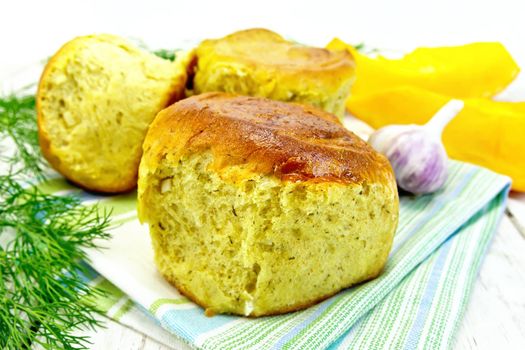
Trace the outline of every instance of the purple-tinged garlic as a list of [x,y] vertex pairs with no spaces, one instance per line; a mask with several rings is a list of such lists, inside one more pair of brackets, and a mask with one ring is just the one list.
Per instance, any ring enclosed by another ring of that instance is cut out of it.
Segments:
[[425,125],[392,125],[381,128],[372,134],[368,141],[374,149],[388,157],[394,170],[398,186],[404,190],[416,194],[423,194],[435,192],[441,188],[445,182],[448,174],[447,155],[441,140],[442,131],[449,121],[457,115],[463,107],[463,101],[457,100],[451,100],[437,112],[435,116]]

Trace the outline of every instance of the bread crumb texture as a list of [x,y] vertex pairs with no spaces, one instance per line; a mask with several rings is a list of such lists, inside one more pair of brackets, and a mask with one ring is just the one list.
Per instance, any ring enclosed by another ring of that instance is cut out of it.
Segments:
[[139,210],[141,218],[149,223],[157,265],[161,273],[182,292],[212,313],[230,313],[251,316],[258,316],[288,312],[309,306],[336,293],[342,289],[377,276],[383,268],[388,256],[397,224],[398,205],[396,188],[380,182],[374,183],[344,184],[335,182],[283,181],[272,175],[248,172],[242,164],[229,166],[217,171],[209,171],[214,159],[210,151],[186,155],[175,161],[168,156],[163,158],[155,169],[142,168],[139,183]]
[[285,40],[280,35],[265,29],[250,29],[237,32],[220,39],[202,41],[196,50],[196,61],[193,85],[194,93],[198,94],[203,92],[220,91],[252,96],[265,97],[276,100],[309,104],[342,117],[344,113],[344,101],[348,97],[354,77],[354,59],[348,51],[331,51],[321,48],[309,47]]
[[39,135],[43,153],[53,167],[70,180],[87,189],[104,192],[118,192],[132,189],[136,184],[138,167],[142,151],[142,145],[148,126],[158,112],[170,103],[183,97],[184,86],[187,80],[185,56],[173,63],[135,47],[119,37],[104,34],[79,37],[67,43],[49,61],[41,78],[37,96]]

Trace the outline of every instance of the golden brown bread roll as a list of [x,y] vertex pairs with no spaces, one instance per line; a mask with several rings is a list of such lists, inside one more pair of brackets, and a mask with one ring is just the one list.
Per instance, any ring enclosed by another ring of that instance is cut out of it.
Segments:
[[184,59],[170,62],[138,48],[122,38],[112,35],[100,34],[75,38],[64,45],[48,62],[40,80],[37,96],[38,128],[42,153],[52,166],[67,178],[80,186],[89,190],[112,193],[126,191],[135,188],[143,141],[149,124],[158,112],[173,102],[183,97],[187,77]]
[[145,142],[139,173],[139,213],[141,220],[149,223],[156,263],[161,273],[183,293],[212,313],[230,313],[253,316],[275,314],[301,309],[328,297],[349,286],[377,276],[386,262],[398,218],[398,195],[393,172],[387,159],[341,125],[335,116],[312,107],[259,98],[238,96],[222,93],[207,93],[180,101],[160,112],[150,127]]
[[311,104],[342,117],[344,112],[344,101],[348,96],[354,77],[354,60],[350,53],[345,50],[339,51],[330,51],[323,48],[309,47],[285,40],[278,34],[265,29],[250,29],[237,32],[220,39],[203,41],[197,48],[193,87],[196,94],[213,91],[221,91],[245,95],[265,97],[277,100]]

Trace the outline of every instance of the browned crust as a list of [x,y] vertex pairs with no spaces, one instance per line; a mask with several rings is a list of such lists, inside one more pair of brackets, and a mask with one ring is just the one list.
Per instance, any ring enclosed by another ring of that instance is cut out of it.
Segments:
[[181,156],[210,149],[214,159],[211,170],[219,171],[226,166],[245,164],[248,171],[263,174],[272,174],[284,181],[304,181],[349,183],[378,182],[390,185],[395,182],[393,172],[387,159],[375,151],[365,142],[342,126],[334,115],[309,106],[282,102],[261,98],[242,96],[223,93],[207,93],[182,100],[160,112],[151,125],[144,144],[144,166],[152,172],[161,160],[169,154],[170,162],[175,163]]
[[[42,97],[45,93],[44,87],[48,76],[55,62],[58,58],[77,45],[77,41],[86,37],[77,37],[63,45],[48,61],[41,75],[37,89],[36,98],[37,125],[39,142],[42,154],[51,166],[71,182],[77,186],[85,190],[94,192],[111,194],[128,192],[136,188],[138,175],[138,168],[140,161],[140,156],[136,161],[134,165],[135,171],[134,176],[127,181],[112,185],[100,186],[96,184],[87,184],[80,181],[77,181],[73,173],[69,171],[68,167],[63,165],[58,157],[54,155],[51,149],[51,141],[45,126],[44,118],[40,104]],[[184,88],[187,76],[181,76],[180,80],[174,87],[172,92],[166,97],[166,101],[163,105],[165,107],[185,97]]]
[[[270,316],[283,314],[302,310],[315,305],[337,294],[343,290],[366,282],[375,278],[382,273],[384,264],[382,264],[380,269],[376,272],[374,272],[359,282],[353,283],[346,286],[343,286],[335,291],[319,297],[315,299],[298,303],[284,308],[273,310],[269,312],[258,313],[254,313],[247,316],[241,313],[228,313],[230,314],[234,314],[250,318],[255,318],[265,316]],[[199,306],[204,309],[206,316],[211,317],[218,313],[224,313],[222,312],[208,307],[208,305],[182,286],[182,285],[175,280],[170,278],[166,275],[162,274],[165,279],[179,291],[183,295]]]
[[50,164],[55,169],[67,178],[69,179],[59,168],[59,161],[52,153],[50,147],[50,140],[48,134],[45,129],[41,107],[41,100],[43,92],[47,77],[51,68],[54,64],[55,60],[72,45],[72,40],[61,47],[48,61],[41,75],[37,89],[36,98],[37,125],[38,129],[38,136],[41,150],[44,157]]
[[256,67],[277,68],[282,71],[292,72],[311,75],[318,78],[326,75],[335,78],[349,75],[353,75],[355,64],[352,54],[346,50],[332,51],[326,49],[302,45],[285,39],[275,32],[262,28],[253,28],[235,32],[222,38],[204,40],[197,49],[197,57],[204,53],[221,57],[225,59],[244,63]]

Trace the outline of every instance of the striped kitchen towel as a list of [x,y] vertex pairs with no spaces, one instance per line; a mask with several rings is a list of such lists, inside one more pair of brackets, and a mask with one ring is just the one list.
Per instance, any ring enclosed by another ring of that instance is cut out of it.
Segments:
[[[444,189],[432,195],[414,197],[402,196],[400,200],[400,219],[391,254],[383,273],[376,279],[343,291],[319,304],[302,311],[281,315],[254,319],[224,315],[206,317],[202,309],[183,296],[161,278],[154,267],[147,227],[139,224],[136,218],[134,194],[112,197],[100,198],[77,190],[87,204],[97,201],[104,207],[113,209],[117,226],[112,231],[112,240],[101,242],[105,249],[89,251],[90,264],[94,269],[86,278],[107,291],[107,296],[98,300],[98,305],[112,317],[155,337],[155,331],[148,317],[176,336],[190,347],[202,349],[323,349],[382,349],[449,348],[452,344],[483,256],[497,227],[505,206],[510,182],[508,178],[469,164],[451,161],[449,178]],[[48,191],[68,190],[68,185],[60,180],[54,180],[42,186]]]

